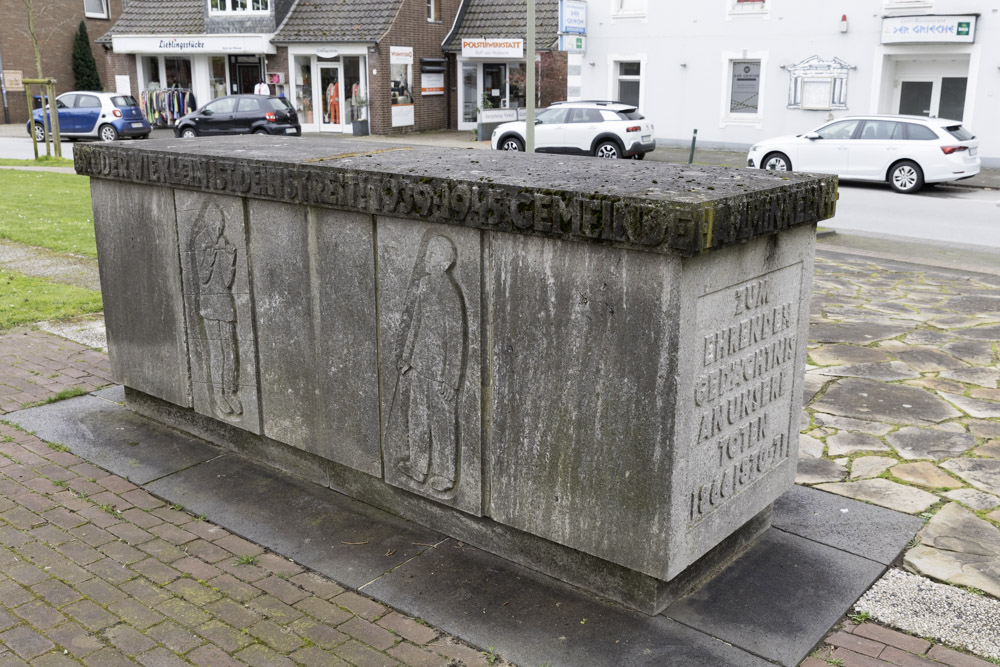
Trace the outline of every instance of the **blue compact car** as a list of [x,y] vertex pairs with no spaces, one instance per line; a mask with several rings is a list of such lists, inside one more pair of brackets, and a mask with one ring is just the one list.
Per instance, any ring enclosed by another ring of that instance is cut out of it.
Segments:
[[[149,135],[151,127],[143,115],[138,103],[131,95],[122,95],[114,93],[83,91],[71,91],[58,96],[55,100],[61,137],[71,139],[88,138],[112,141],[127,137],[146,139]],[[43,118],[43,109],[36,109],[33,114],[36,125],[35,130],[36,138],[40,141],[44,139]],[[31,121],[26,124],[27,133],[31,133]]]

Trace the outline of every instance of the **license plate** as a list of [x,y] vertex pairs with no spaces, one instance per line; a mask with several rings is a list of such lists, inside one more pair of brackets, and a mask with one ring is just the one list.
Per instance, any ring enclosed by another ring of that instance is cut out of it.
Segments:
[[642,135],[641,140],[643,143],[647,143],[651,141],[651,135]]
[[288,134],[294,134],[295,132],[294,128],[286,128],[285,133]]
[[143,127],[143,123],[141,122],[132,122],[130,127],[137,128],[141,128]]
[[969,155],[971,156],[975,156],[979,153],[977,147],[971,147],[969,151]]

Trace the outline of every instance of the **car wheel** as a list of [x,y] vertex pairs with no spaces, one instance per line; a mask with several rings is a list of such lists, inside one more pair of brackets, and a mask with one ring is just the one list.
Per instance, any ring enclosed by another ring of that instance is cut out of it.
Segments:
[[524,151],[524,145],[522,141],[516,137],[507,137],[500,143],[500,150],[519,152]]
[[109,142],[117,140],[119,137],[118,131],[111,125],[105,124],[99,129],[99,137],[101,141]]
[[633,156],[633,159],[638,160],[644,160],[646,155],[645,153],[640,153]]
[[761,168],[765,170],[778,171],[792,171],[791,163],[788,157],[782,153],[773,153],[766,156],[765,157],[761,164]]
[[621,150],[615,142],[611,141],[606,141],[601,143],[595,148],[594,155],[599,158],[606,159],[617,159],[621,157]]
[[890,184],[895,191],[906,194],[916,193],[923,186],[924,182],[921,168],[914,162],[908,160],[904,160],[893,166],[890,170],[888,179]]
[[43,125],[36,123],[34,126],[35,139],[40,142],[45,141],[45,130]]
[[197,133],[195,129],[191,127],[185,127],[181,132],[181,138],[192,138],[197,137]]
[[253,134],[257,135],[261,135],[268,134],[267,130],[262,129],[258,129],[253,132]]

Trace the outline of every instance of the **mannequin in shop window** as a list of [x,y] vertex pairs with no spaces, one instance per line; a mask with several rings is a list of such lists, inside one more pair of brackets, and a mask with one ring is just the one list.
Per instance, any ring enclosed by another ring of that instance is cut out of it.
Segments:
[[339,81],[329,83],[326,91],[329,113],[329,122],[332,124],[340,124],[339,85]]
[[255,85],[254,90],[254,95],[270,95],[270,90],[268,84],[264,81],[260,81]]

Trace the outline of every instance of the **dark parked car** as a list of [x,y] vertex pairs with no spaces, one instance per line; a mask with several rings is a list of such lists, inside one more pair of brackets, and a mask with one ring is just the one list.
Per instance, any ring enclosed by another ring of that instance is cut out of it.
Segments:
[[186,137],[243,134],[254,134],[301,135],[301,128],[295,110],[284,97],[259,95],[233,95],[218,98],[206,104],[199,109],[178,119],[174,127],[174,134],[179,137]]

